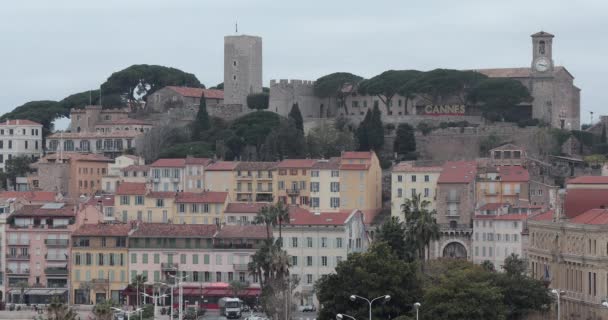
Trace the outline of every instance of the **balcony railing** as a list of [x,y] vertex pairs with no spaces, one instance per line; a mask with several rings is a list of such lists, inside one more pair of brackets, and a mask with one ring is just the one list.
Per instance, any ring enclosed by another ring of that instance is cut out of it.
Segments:
[[238,175],[237,178],[240,179],[244,179],[248,180],[253,179],[253,176],[251,175]]
[[290,189],[286,189],[286,193],[289,195],[299,195],[300,193],[300,189],[298,188],[292,188]]
[[14,240],[9,239],[8,244],[10,246],[29,246],[30,243],[29,240],[14,241]]
[[12,260],[29,260],[30,256],[29,254],[25,255],[13,255],[7,254],[6,257],[7,259]]
[[456,210],[448,210],[447,212],[447,216],[450,217],[459,217],[459,212]]
[[446,202],[449,203],[459,203],[460,201],[460,196],[448,196],[450,195],[446,196]]
[[215,243],[214,245],[213,243],[213,248],[220,249],[253,249],[253,244],[249,243]]
[[248,265],[246,264],[233,264],[233,267],[234,271],[248,271]]
[[9,274],[23,274],[28,275],[29,273],[29,268],[23,269],[14,269],[6,268],[6,273]]
[[166,270],[177,270],[178,268],[178,264],[176,263],[161,263],[161,269]]
[[47,246],[68,246],[69,244],[69,240],[67,239],[47,239],[46,238],[45,243]]
[[50,275],[67,275],[68,273],[68,269],[66,268],[47,267],[46,269],[45,267],[45,274]]
[[470,224],[466,224],[446,223],[441,223],[443,224],[439,224],[441,230],[453,230],[466,231],[470,231],[472,230],[472,226]]
[[67,261],[67,256],[65,255],[52,255],[46,254],[45,257],[46,260],[59,261]]
[[256,192],[261,193],[271,193],[273,192],[273,188],[258,188],[257,187]]

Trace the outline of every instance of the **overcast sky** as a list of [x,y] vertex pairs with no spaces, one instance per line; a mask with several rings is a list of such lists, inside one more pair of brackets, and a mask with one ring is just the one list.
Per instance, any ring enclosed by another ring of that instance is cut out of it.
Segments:
[[239,33],[263,36],[264,82],[267,87],[270,79],[282,78],[314,80],[320,76],[337,71],[348,71],[368,78],[388,69],[412,69],[427,70],[437,68],[469,69],[503,67],[529,67],[531,63],[531,33],[543,30],[554,34],[554,62],[565,67],[575,76],[575,84],[582,89],[582,123],[589,123],[589,112],[608,114],[608,107],[604,104],[608,70],[608,1],[513,0],[443,1],[378,1],[340,1],[330,0],[284,1],[174,0],[168,1],[140,0],[32,1],[20,0],[3,3],[0,14],[0,114],[31,100],[59,100],[70,94],[98,87],[111,73],[135,64],[156,64],[174,67],[194,74],[208,87],[223,81],[223,35],[235,34],[234,25],[238,19]]

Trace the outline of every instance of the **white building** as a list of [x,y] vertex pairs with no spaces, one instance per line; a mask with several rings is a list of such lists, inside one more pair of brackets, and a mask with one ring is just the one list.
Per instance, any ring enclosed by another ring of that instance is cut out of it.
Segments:
[[[363,220],[363,213],[357,209],[349,212],[313,213],[298,207],[290,207],[290,222],[282,227],[283,246],[289,255],[291,260],[290,274],[299,279],[299,283],[294,291],[294,296],[298,298],[297,305],[308,305],[315,304],[318,308],[318,303],[313,290],[314,284],[321,276],[333,273],[339,262],[347,259],[348,254],[356,252],[365,252],[369,245],[369,240]],[[274,236],[279,238],[279,228],[273,228]]]
[[[103,177],[101,181],[103,190],[105,192],[114,193],[119,183],[124,181],[131,182],[146,182],[147,171],[145,176],[142,175],[142,179],[136,180],[131,179],[135,173],[135,178],[142,174],[135,169],[142,168],[148,169],[144,164],[143,158],[131,155],[123,155],[115,158],[113,163],[108,164],[108,168],[107,175]],[[124,170],[128,168],[130,170]]]
[[523,258],[527,257],[526,247],[527,243],[527,214],[506,214],[502,215],[479,215],[475,216],[473,226],[473,263],[480,264],[487,260],[492,262],[497,270],[502,270],[502,266],[506,257],[515,254]]
[[168,191],[199,192],[205,191],[205,186],[204,177],[205,167],[212,163],[211,159],[205,158],[198,158],[189,157],[178,159],[159,159],[150,165],[150,172],[149,176],[152,183],[152,188],[154,192],[159,191],[164,192]]
[[422,201],[429,201],[428,210],[436,210],[437,182],[442,171],[442,166],[421,166],[417,165],[412,161],[398,163],[393,169],[391,175],[391,216],[402,218],[402,206],[406,199],[411,199],[413,194],[420,194]]
[[6,122],[0,123],[0,172],[4,172],[6,161],[12,159],[13,157],[26,156],[30,157],[34,161],[42,155],[43,146],[42,145],[42,124],[28,120],[7,120]]

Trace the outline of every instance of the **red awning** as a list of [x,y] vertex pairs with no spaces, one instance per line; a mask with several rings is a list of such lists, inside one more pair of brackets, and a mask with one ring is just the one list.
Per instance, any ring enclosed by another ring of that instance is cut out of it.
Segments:
[[[230,296],[234,293],[228,288],[211,288],[207,287],[203,288],[197,287],[188,287],[184,286],[182,290],[183,290],[183,295],[194,296],[219,297],[223,297]],[[239,296],[255,297],[261,294],[261,288],[248,288],[243,290],[239,294]],[[175,294],[179,293],[179,289],[175,288]]]

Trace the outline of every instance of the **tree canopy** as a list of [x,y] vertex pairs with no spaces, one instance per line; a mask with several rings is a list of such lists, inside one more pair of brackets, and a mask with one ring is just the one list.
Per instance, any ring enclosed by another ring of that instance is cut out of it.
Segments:
[[0,121],[5,121],[11,119],[25,119],[37,122],[43,125],[43,134],[45,135],[49,133],[53,130],[53,122],[56,118],[68,116],[69,114],[69,110],[65,110],[60,107],[56,101],[44,100],[40,101],[31,101],[17,107],[10,112],[6,113],[0,117]]
[[358,149],[359,151],[380,150],[384,144],[384,129],[381,118],[382,116],[378,106],[374,106],[372,110],[368,110],[364,119],[359,125],[356,131],[357,140],[359,145]]
[[247,98],[247,105],[249,109],[253,109],[260,110],[268,109],[269,105],[269,93],[265,92],[260,92],[262,93],[253,93],[248,95]]
[[407,159],[415,158],[416,147],[415,132],[414,128],[410,125],[406,123],[401,123],[397,128],[396,138],[394,142],[394,152],[402,156],[408,156]]
[[345,98],[356,90],[358,83],[364,78],[347,72],[336,72],[319,78],[315,81],[314,88],[314,94],[318,97],[323,98],[332,97],[336,97],[338,101],[339,107],[346,107],[345,102]]
[[442,98],[449,98],[455,96],[459,97],[461,103],[465,103],[469,91],[482,80],[488,77],[476,71],[466,71],[447,69],[437,69],[421,73],[401,88],[400,92],[413,92],[424,98],[432,104],[440,103]]
[[383,101],[389,112],[392,98],[395,94],[399,93],[402,88],[410,81],[419,76],[422,72],[415,70],[388,70],[376,76],[361,82],[358,89],[359,93],[378,96],[379,99]]
[[485,118],[496,121],[498,120],[515,121],[519,120],[521,116],[519,111],[518,104],[533,100],[527,88],[520,82],[516,80],[503,78],[488,78],[478,83],[469,93],[468,98],[472,103],[478,104],[481,108]]
[[203,93],[203,95],[200,100],[199,107],[196,118],[192,124],[192,138],[195,142],[200,139],[203,132],[209,130],[211,127],[210,120],[206,105],[206,100]]
[[298,103],[294,103],[288,115],[289,120],[292,121],[296,128],[297,129],[303,133],[304,132],[303,123],[303,118],[301,113],[299,107]]

